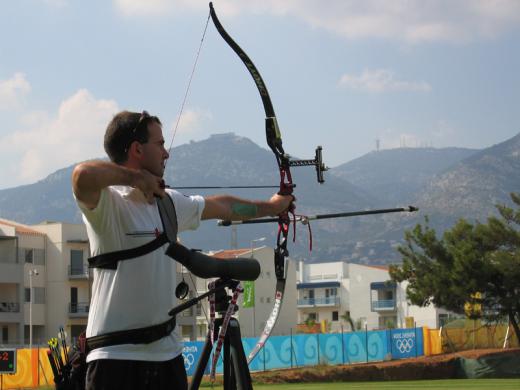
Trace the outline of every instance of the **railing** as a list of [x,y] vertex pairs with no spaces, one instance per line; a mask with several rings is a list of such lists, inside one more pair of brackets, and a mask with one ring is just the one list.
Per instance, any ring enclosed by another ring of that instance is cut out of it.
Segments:
[[68,274],[70,279],[81,279],[88,278],[89,274],[88,269],[87,267],[73,267],[69,265],[68,268]]
[[339,306],[340,302],[340,297],[338,296],[331,296],[331,297],[309,298],[298,299],[297,303],[299,307],[300,306]]
[[20,304],[17,302],[0,302],[0,312],[12,312],[16,313],[20,312]]
[[394,300],[380,300],[376,301],[372,301],[372,311],[385,310],[395,310],[396,308],[396,301]]
[[18,264],[19,262],[17,260],[16,256],[8,256],[2,255],[4,256],[0,256],[0,264]]
[[71,302],[73,303],[69,303],[69,315],[72,317],[87,317],[89,312],[89,303],[79,302]]

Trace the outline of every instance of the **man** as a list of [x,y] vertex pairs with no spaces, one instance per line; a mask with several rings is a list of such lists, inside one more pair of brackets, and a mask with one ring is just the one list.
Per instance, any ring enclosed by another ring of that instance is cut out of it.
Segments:
[[[111,162],[91,161],[78,164],[72,174],[73,191],[87,228],[92,256],[137,247],[147,243],[151,238],[127,234],[138,231],[162,231],[162,225],[155,198],[170,196],[175,206],[179,231],[197,228],[202,219],[217,219],[237,220],[277,215],[290,207],[293,197],[276,195],[267,201],[249,201],[226,195],[188,197],[164,187],[163,178],[165,163],[170,156],[165,148],[160,119],[145,112],[141,114],[125,111],[117,114],[109,124],[105,134],[104,146]],[[125,330],[143,328],[162,323],[169,319],[168,312],[176,303],[173,292],[175,288],[175,262],[164,254],[165,246],[143,256],[118,262],[116,269],[95,269],[87,331],[87,338]],[[182,342],[175,331],[167,336],[147,344],[120,344],[93,349],[87,356],[87,389],[180,389],[188,387],[182,356]]]

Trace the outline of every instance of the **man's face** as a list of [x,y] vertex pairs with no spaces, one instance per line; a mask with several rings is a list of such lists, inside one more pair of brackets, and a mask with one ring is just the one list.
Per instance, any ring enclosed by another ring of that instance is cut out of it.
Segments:
[[163,176],[165,167],[165,163],[169,156],[167,151],[164,146],[165,142],[163,137],[161,125],[155,122],[148,123],[148,142],[141,145],[143,152],[141,162],[141,168],[145,169],[159,177]]

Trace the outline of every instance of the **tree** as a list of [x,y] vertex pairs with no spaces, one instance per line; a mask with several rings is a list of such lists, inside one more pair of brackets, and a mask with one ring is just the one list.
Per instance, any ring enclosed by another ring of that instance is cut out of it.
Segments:
[[345,313],[340,317],[346,322],[348,322],[351,328],[351,330],[353,333],[356,329],[352,317],[351,319],[350,311],[345,311]]
[[520,195],[511,193],[511,198],[517,210],[501,205],[497,205],[499,216],[490,217],[485,224],[477,222],[473,224],[461,218],[452,229],[445,231],[441,239],[437,238],[435,230],[429,227],[427,217],[424,226],[418,224],[411,230],[405,232],[405,244],[398,249],[403,258],[403,264],[390,267],[390,277],[397,282],[408,281],[407,292],[408,299],[414,304],[421,306],[432,304],[457,313],[464,313],[472,318],[483,318],[496,321],[507,317],[519,339],[520,335],[519,323],[520,319]]

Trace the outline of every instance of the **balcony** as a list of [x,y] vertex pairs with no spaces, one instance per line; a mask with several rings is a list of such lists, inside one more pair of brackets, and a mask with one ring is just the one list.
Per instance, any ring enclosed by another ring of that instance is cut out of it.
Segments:
[[20,311],[20,304],[17,302],[0,302],[0,312],[17,313],[21,312]]
[[330,306],[339,306],[340,304],[340,297],[338,296],[331,296],[331,297],[309,298],[298,299],[297,303],[298,307],[314,307],[321,306],[325,307]]
[[68,270],[69,281],[70,280],[88,280],[89,276],[89,271],[87,267],[73,267],[69,265]]
[[79,302],[72,302],[74,303],[69,303],[69,317],[72,318],[84,318],[88,317],[89,309],[89,303]]
[[390,300],[382,300],[372,301],[372,305],[371,306],[372,311],[392,311],[396,310],[396,301],[392,299]]

